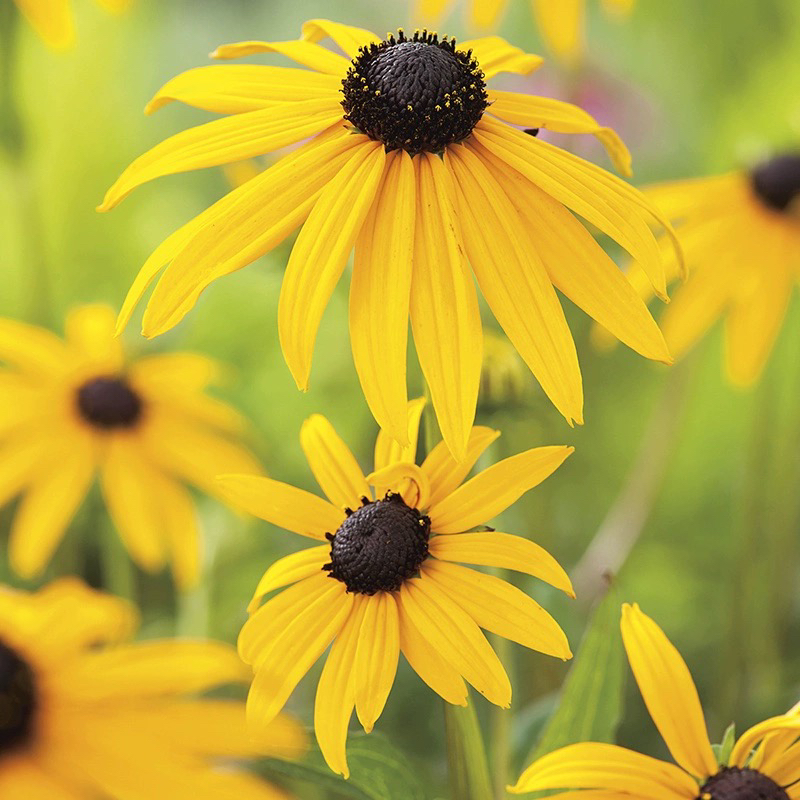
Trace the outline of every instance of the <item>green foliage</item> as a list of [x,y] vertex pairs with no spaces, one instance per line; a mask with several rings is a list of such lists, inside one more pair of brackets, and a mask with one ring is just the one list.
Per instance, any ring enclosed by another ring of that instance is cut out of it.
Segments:
[[722,742],[719,744],[711,745],[718,763],[722,766],[727,766],[729,762],[730,756],[736,741],[736,732],[735,723],[731,723],[726,730]]
[[568,744],[588,741],[613,742],[621,716],[625,673],[625,660],[619,627],[620,603],[618,592],[612,587],[595,610],[588,628],[564,685],[557,708],[547,724],[532,754],[530,761]]

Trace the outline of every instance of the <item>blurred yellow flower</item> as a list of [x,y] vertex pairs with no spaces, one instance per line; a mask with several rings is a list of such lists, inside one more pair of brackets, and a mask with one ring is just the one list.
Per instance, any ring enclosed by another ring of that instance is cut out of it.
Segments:
[[[324,757],[332,770],[348,776],[345,746],[352,709],[369,733],[382,711],[394,681],[400,650],[421,678],[446,701],[464,706],[468,700],[464,679],[496,705],[509,707],[512,689],[504,668],[480,628],[563,660],[572,657],[565,635],[552,617],[526,594],[499,578],[460,566],[456,562],[506,568],[533,575],[574,596],[568,576],[548,552],[526,539],[486,528],[471,533],[552,474],[572,452],[572,447],[541,447],[502,460],[461,485],[479,456],[500,433],[484,427],[472,428],[466,460],[456,463],[444,443],[437,444],[420,467],[413,463],[423,399],[409,402],[407,419],[408,445],[403,448],[382,431],[375,445],[375,471],[365,478],[352,453],[323,416],[314,415],[302,426],[301,443],[314,475],[329,500],[270,479],[243,474],[219,478],[230,500],[259,518],[325,543],[284,558],[269,567],[257,588],[239,639],[239,653],[256,673],[248,700],[248,717],[257,731],[281,710],[296,685],[333,641],[316,691],[315,730]],[[267,594],[291,584],[289,588],[261,604]]]
[[517,793],[573,789],[557,796],[569,800],[616,800],[659,798],[666,800],[796,800],[800,795],[800,716],[797,709],[757,724],[745,732],[735,743],[722,764],[718,764],[709,740],[700,700],[689,670],[678,652],[654,621],[641,612],[637,606],[625,604],[622,615],[622,635],[631,668],[649,712],[677,766],[611,744],[585,743],[571,745],[544,756],[529,767],[510,791]]
[[[680,358],[704,335],[718,318],[725,318],[727,374],[733,384],[745,387],[758,381],[781,328],[796,281],[800,275],[800,154],[784,154],[764,162],[748,172],[740,171],[719,176],[673,182],[653,187],[646,193],[676,224],[691,273],[687,283],[676,287],[673,300],[661,317],[666,340],[675,358]],[[644,272],[635,263],[629,272],[632,281],[646,299],[651,295]],[[669,279],[677,277],[677,264],[665,253]]]
[[251,454],[234,440],[245,423],[235,410],[204,393],[209,384],[218,378],[219,366],[204,356],[187,353],[156,354],[129,363],[114,332],[115,313],[109,306],[89,305],[73,310],[66,319],[66,342],[45,330],[7,319],[0,319],[0,367],[0,505],[22,493],[10,531],[10,561],[16,573],[29,578],[44,568],[97,474],[111,518],[132,558],[146,570],[158,570],[169,560],[177,582],[185,587],[199,577],[201,538],[193,502],[184,480],[207,492],[216,491],[215,475],[220,472],[260,469]]
[[[586,0],[530,0],[531,9],[542,37],[553,54],[565,63],[573,65],[582,57],[585,47],[585,28]],[[495,29],[510,0],[467,0],[468,16],[471,27],[481,30]],[[415,18],[426,24],[436,24],[453,5],[453,0],[418,0]],[[620,15],[630,14],[636,0],[602,0],[603,7],[610,13]]]
[[[124,303],[119,322],[124,326],[140,297],[166,264],[144,315],[143,334],[154,337],[176,325],[210,283],[254,261],[302,225],[286,269],[279,305],[279,334],[284,355],[299,388],[307,390],[315,340],[323,312],[355,246],[350,296],[350,332],[355,363],[368,404],[381,427],[405,444],[406,350],[409,313],[418,354],[445,440],[458,459],[465,455],[479,388],[482,344],[479,305],[469,264],[493,313],[554,404],[569,422],[583,420],[583,393],[576,351],[554,285],[631,347],[649,358],[670,361],[662,336],[643,303],[614,264],[568,209],[586,218],[644,263],[657,291],[665,293],[662,258],[649,225],[662,220],[635,188],[593,165],[512,126],[516,124],[598,136],[623,172],[629,169],[630,155],[615,133],[578,108],[552,99],[486,89],[485,81],[502,72],[529,73],[542,62],[495,36],[461,43],[424,32],[378,40],[373,33],[323,20],[307,22],[300,41],[238,43],[217,48],[216,57],[231,58],[257,53],[279,53],[310,67],[312,71],[266,66],[220,65],[191,69],[168,82],[147,106],[152,111],[174,100],[229,116],[172,136],[132,163],[108,192],[100,210],[111,209],[139,185],[163,175],[245,159],[312,137],[301,147],[226,196],[164,241],[143,266]],[[329,35],[352,61],[315,43]]]
[[196,699],[194,694],[226,684],[243,682],[243,668],[233,648],[211,641],[167,640],[132,643],[128,641],[137,626],[133,608],[119,599],[90,590],[77,580],[62,579],[33,594],[0,587],[0,796],[7,800],[95,800],[100,797],[150,800],[169,797],[174,800],[287,800],[287,795],[224,761],[263,754],[294,758],[304,752],[305,738],[302,728],[287,717],[277,718],[255,744],[246,731],[244,704],[232,701]]
[[483,408],[495,408],[506,407],[524,400],[530,393],[532,386],[529,373],[517,352],[505,337],[491,331],[484,331],[484,346],[479,404]]
[[[71,0],[14,0],[18,8],[48,47],[59,50],[69,48],[74,43],[74,32]],[[122,12],[130,6],[131,0],[94,0],[98,5],[112,12]]]

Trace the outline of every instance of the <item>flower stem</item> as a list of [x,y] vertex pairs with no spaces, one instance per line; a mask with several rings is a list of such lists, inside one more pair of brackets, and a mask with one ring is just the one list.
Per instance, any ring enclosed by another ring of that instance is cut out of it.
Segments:
[[444,702],[446,740],[451,792],[452,800],[492,800],[493,794],[484,744],[474,706],[470,701],[466,707],[457,706]]

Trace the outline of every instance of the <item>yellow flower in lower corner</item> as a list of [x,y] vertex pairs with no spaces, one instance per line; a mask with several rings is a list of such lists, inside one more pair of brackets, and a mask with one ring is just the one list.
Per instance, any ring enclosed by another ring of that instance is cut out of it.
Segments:
[[[800,271],[800,153],[779,155],[760,164],[748,172],[740,171],[713,177],[679,181],[651,187],[646,193],[676,224],[691,275],[685,285],[676,286],[672,302],[661,316],[663,332],[673,355],[679,359],[705,335],[715,321],[724,317],[727,372],[732,384],[744,387],[754,384],[761,375],[783,323]],[[635,263],[630,272],[631,280],[645,298],[650,296],[646,277]],[[677,264],[667,255],[669,280],[677,278]]]
[[129,361],[114,334],[115,314],[109,306],[89,305],[73,310],[66,319],[66,341],[43,329],[8,319],[0,319],[0,377],[0,505],[21,493],[10,535],[10,561],[15,572],[32,578],[46,565],[98,473],[107,508],[131,557],[146,570],[158,570],[170,561],[177,581],[185,586],[199,578],[201,537],[193,501],[184,481],[212,494],[217,488],[214,477],[220,471],[260,469],[253,456],[235,440],[245,424],[237,412],[204,392],[218,377],[219,367],[207,357],[189,353],[160,354]]
[[[119,324],[124,325],[149,285],[159,276],[143,317],[143,334],[154,337],[176,326],[212,282],[248,265],[300,228],[286,267],[278,309],[278,329],[283,354],[299,388],[308,390],[315,342],[324,311],[354,250],[349,317],[352,353],[367,403],[380,426],[405,445],[408,321],[444,438],[457,458],[463,457],[474,418],[480,380],[482,329],[476,281],[490,309],[554,405],[570,423],[583,421],[583,390],[576,348],[555,287],[645,358],[671,360],[657,325],[628,281],[572,211],[599,228],[646,265],[657,292],[666,291],[661,256],[651,227],[660,225],[658,213],[629,183],[531,134],[537,128],[596,135],[621,171],[629,171],[630,155],[618,136],[579,108],[559,100],[491,89],[487,83],[502,71],[528,74],[542,62],[496,36],[461,42],[424,31],[380,38],[367,31],[324,20],[311,20],[297,41],[240,43],[218,47],[215,56],[226,59],[267,52],[287,57],[310,69],[238,64],[194,68],[167,82],[148,105],[150,112],[175,101],[228,115],[172,136],[134,161],[109,190],[99,210],[110,210],[139,186],[160,176],[234,162],[306,141],[168,237],[143,265],[123,305]],[[330,37],[346,57],[317,43]]]
[[[72,45],[74,38],[73,18],[71,4],[71,0],[14,0],[18,8],[44,42],[50,47],[57,50],[64,49]],[[95,0],[98,5],[112,12],[121,12],[127,9],[130,4],[131,0]]]
[[[314,415],[302,426],[301,443],[316,478],[329,500],[279,482],[254,476],[226,476],[220,479],[231,501],[271,523],[325,543],[282,559],[268,569],[257,589],[239,639],[239,653],[256,671],[248,700],[248,716],[257,730],[279,712],[298,683],[333,640],[317,689],[314,727],[323,756],[334,771],[348,776],[345,748],[347,731],[353,707],[366,731],[371,731],[389,696],[401,651],[422,680],[449,703],[467,704],[465,680],[498,706],[509,707],[512,691],[505,669],[480,629],[485,629],[539,651],[564,659],[572,657],[566,637],[554,619],[531,598],[502,579],[461,566],[457,562],[506,568],[533,575],[573,596],[569,577],[549,554],[527,539],[483,528],[473,532],[555,471],[573,450],[569,447],[541,447],[504,459],[461,485],[479,456],[500,433],[482,426],[471,429],[467,460],[456,463],[443,442],[435,447],[420,467],[413,463],[423,399],[409,403],[408,424],[409,446],[402,448],[380,431],[375,448],[375,471],[366,479],[349,449],[324,417]],[[262,604],[265,595],[287,586],[282,591]]]
[[305,748],[305,733],[292,719],[281,717],[254,743],[246,731],[243,702],[198,699],[188,696],[223,685],[243,682],[243,668],[233,648],[210,641],[168,640],[133,643],[129,640],[137,625],[133,607],[116,598],[90,590],[77,580],[63,579],[33,594],[0,587],[0,796],[6,800],[94,800],[100,797],[146,800],[169,797],[173,800],[286,800],[286,795],[230,763],[234,760],[264,754],[296,758]]
[[621,626],[624,644],[633,673],[649,712],[677,766],[611,744],[585,743],[570,745],[544,756],[529,767],[510,791],[520,793],[558,790],[564,792],[554,796],[565,800],[749,800],[798,800],[800,796],[800,715],[794,710],[755,725],[738,738],[724,764],[719,764],[710,743],[700,701],[689,670],[678,652],[654,621],[640,611],[637,605],[623,605]]

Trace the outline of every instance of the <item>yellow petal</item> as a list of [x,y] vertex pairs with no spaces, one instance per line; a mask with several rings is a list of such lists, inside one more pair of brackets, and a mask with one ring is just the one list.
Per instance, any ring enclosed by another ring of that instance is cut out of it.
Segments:
[[121,343],[114,337],[115,323],[115,313],[111,307],[103,304],[92,304],[75,308],[68,313],[65,325],[66,338],[69,344],[79,355],[80,359],[98,370],[116,372],[121,369],[124,357]]
[[631,166],[631,155],[624,143],[613,129],[602,126],[589,114],[577,106],[552,98],[536,96],[514,92],[490,90],[488,94],[490,103],[489,113],[507,122],[517,125],[533,128],[541,128],[560,133],[586,133],[594,135],[605,147],[617,170],[628,176],[632,175]]
[[349,507],[356,508],[360,505],[361,498],[370,495],[369,488],[362,471],[352,453],[327,419],[319,414],[315,414],[303,423],[300,436],[301,445],[317,482],[334,505],[341,508]]
[[446,701],[455,705],[466,706],[468,699],[467,688],[460,674],[437,650],[422,634],[405,611],[402,593],[398,596],[399,608],[399,617],[400,647],[410,666],[428,686]]
[[343,57],[312,42],[291,40],[282,42],[248,41],[218,46],[215,51],[211,53],[211,57],[219,59],[233,59],[255,54],[268,53],[278,53],[314,70],[344,78],[350,65],[349,61]]
[[407,615],[419,632],[440,655],[462,674],[464,678],[491,702],[505,708],[509,707],[511,700],[511,687],[506,673],[495,653],[473,619],[454,602],[435,582],[424,578],[406,581],[401,588],[399,597],[403,614]]
[[355,705],[358,718],[367,733],[371,732],[384,707],[395,678],[399,654],[399,625],[397,605],[393,594],[389,592],[379,592],[367,599],[355,659],[353,663],[355,687]]
[[517,47],[511,45],[504,39],[498,36],[489,36],[480,38],[458,42],[458,49],[464,51],[472,50],[477,61],[487,80],[502,72],[508,72],[517,74],[526,75],[538,69],[543,64],[543,59],[539,56],[527,53]]
[[0,791],[3,797],[34,798],[46,798],[50,800],[80,800],[80,796],[73,791],[57,777],[49,775],[39,763],[39,759],[32,756],[18,756],[8,763],[0,774]]
[[263,597],[274,590],[297,582],[317,574],[322,570],[322,566],[330,559],[330,546],[327,544],[316,547],[308,548],[280,559],[271,565],[263,575],[248,606],[248,612],[252,614],[258,607]]
[[431,486],[430,504],[434,505],[446,497],[459,486],[488,446],[500,436],[500,432],[484,426],[474,426],[470,432],[465,458],[461,461],[455,460],[444,442],[440,442],[430,451],[421,467],[422,471],[427,475]]
[[382,176],[385,162],[384,148],[380,143],[364,141],[351,158],[328,183],[317,200],[293,247],[282,283],[278,311],[280,340],[285,359],[299,388],[307,391],[316,335],[325,307],[344,268],[372,203]]
[[557,561],[540,546],[519,536],[492,531],[484,533],[468,533],[451,536],[433,536],[429,544],[429,551],[434,557],[447,561],[465,563],[514,570],[534,576],[561,590],[571,597],[575,597],[570,579]]
[[[667,800],[690,800],[698,795],[698,783],[676,766],[615,745],[588,742],[570,745],[545,755],[526,769],[515,786],[510,791],[520,793],[551,789],[582,788],[614,791],[612,797],[651,798],[663,798]],[[592,797],[590,792],[574,794],[578,797]]]
[[318,133],[341,118],[341,109],[334,94],[331,98],[304,101],[244,113],[215,120],[183,131],[165,140],[132,162],[108,191],[98,210],[109,211],[138,186],[162,176],[228,163],[268,153]]
[[649,712],[675,761],[691,774],[703,779],[717,772],[717,764],[710,745],[701,704],[689,670],[678,652],[654,621],[641,612],[638,606],[625,604],[623,608],[621,626],[623,641],[633,673]]
[[409,305],[416,205],[416,181],[411,157],[402,149],[388,153],[383,182],[356,241],[349,310],[350,339],[354,360],[366,401],[382,430],[404,446],[409,441],[406,426],[407,412],[406,367]]
[[794,732],[795,736],[800,735],[800,716],[789,714],[768,719],[749,728],[737,741],[730,755],[729,765],[742,768],[747,763],[751,753],[758,743],[771,734],[778,732]]
[[318,42],[329,36],[351,60],[359,55],[360,49],[380,40],[374,33],[361,28],[345,25],[328,20],[319,18],[306,21],[302,27],[302,39],[309,42]]
[[494,29],[497,25],[500,17],[505,10],[508,4],[508,0],[478,0],[471,3],[471,21],[474,27],[484,30],[489,30]]
[[0,359],[26,372],[45,374],[59,373],[65,370],[72,362],[71,354],[66,346],[58,337],[46,330],[15,320],[0,318]]
[[429,502],[430,492],[430,485],[427,477],[420,467],[410,463],[402,462],[396,462],[367,476],[367,482],[376,488],[376,497],[388,491],[394,491],[402,495],[407,505],[416,508],[426,508]]
[[17,6],[47,46],[57,50],[63,50],[71,46],[74,42],[74,30],[70,0],[15,0]]
[[261,109],[283,103],[310,100],[321,100],[335,96],[342,83],[334,76],[291,68],[257,65],[238,65],[212,65],[191,69],[179,74],[161,87],[144,109],[147,114],[153,113],[171,102],[176,101],[211,112],[225,114],[234,114]]
[[540,32],[551,51],[567,65],[574,66],[582,55],[584,48],[585,0],[561,0],[555,4],[552,0],[531,0],[534,16]]
[[423,152],[415,159],[418,185],[417,213],[411,298],[411,317],[414,339],[420,364],[431,393],[433,404],[444,440],[457,460],[466,456],[466,446],[476,409],[480,378],[482,343],[480,314],[473,282],[468,270],[453,200],[452,178],[440,158]]
[[540,483],[552,474],[575,449],[567,446],[550,446],[531,449],[493,464],[431,507],[429,513],[432,531],[436,533],[460,533],[478,525],[484,524],[514,503],[520,496]]
[[345,518],[343,511],[315,495],[287,484],[263,477],[247,475],[223,475],[218,478],[221,493],[234,505],[281,528],[319,540],[325,540],[325,532],[334,533]]
[[416,0],[413,10],[412,17],[415,21],[418,20],[424,24],[438,24],[446,12],[450,10],[454,0]]
[[406,407],[406,427],[405,436],[406,444],[402,445],[382,429],[378,433],[374,450],[374,459],[375,471],[377,472],[388,466],[398,463],[415,463],[419,429],[421,416],[427,400],[423,397],[419,397],[408,401]]
[[477,155],[464,147],[451,147],[446,151],[445,162],[454,177],[466,252],[483,294],[496,318],[550,399],[570,424],[583,420],[583,396],[581,375],[574,343],[561,306],[546,271],[516,210],[503,190]]

